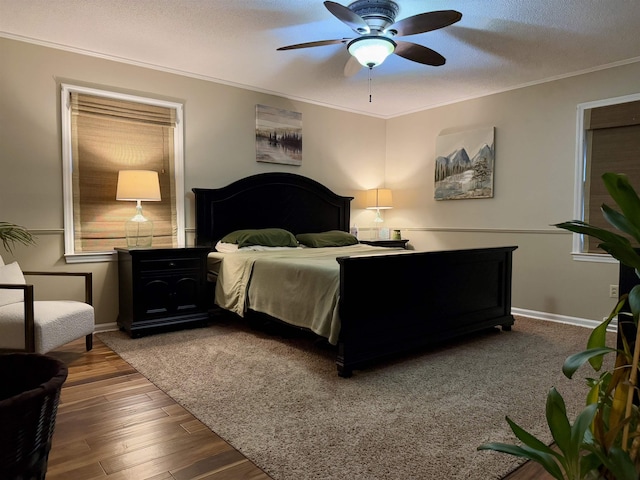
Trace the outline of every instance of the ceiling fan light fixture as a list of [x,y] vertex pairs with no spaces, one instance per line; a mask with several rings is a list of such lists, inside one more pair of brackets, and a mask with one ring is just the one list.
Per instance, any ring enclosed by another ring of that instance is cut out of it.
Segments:
[[347,47],[350,54],[356,58],[361,65],[372,68],[381,64],[389,55],[393,53],[396,47],[396,43],[392,40],[383,36],[362,36],[351,41]]

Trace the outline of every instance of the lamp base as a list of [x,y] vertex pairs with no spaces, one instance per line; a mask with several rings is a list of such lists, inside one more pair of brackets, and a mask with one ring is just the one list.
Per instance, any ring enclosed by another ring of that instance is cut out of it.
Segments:
[[377,240],[384,238],[380,235],[383,234],[383,219],[380,212],[380,209],[376,209],[376,213],[371,230],[371,240]]
[[144,217],[139,211],[133,218],[125,222],[125,230],[127,245],[130,248],[146,248],[151,247],[152,243],[153,227],[153,222]]
[[370,231],[370,240],[387,240],[391,239],[391,233],[389,228],[381,226],[380,224],[374,224]]

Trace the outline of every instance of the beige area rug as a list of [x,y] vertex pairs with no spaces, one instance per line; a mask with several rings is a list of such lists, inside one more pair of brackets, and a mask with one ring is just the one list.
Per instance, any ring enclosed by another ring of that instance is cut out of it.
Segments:
[[498,479],[514,469],[520,462],[509,455],[475,451],[479,444],[488,441],[514,441],[504,415],[551,443],[543,412],[548,388],[555,386],[565,398],[571,417],[582,408],[587,387],[582,379],[590,372],[585,366],[572,381],[565,378],[560,369],[566,356],[585,349],[589,329],[519,317],[511,332],[495,331],[472,336],[355,372],[349,380],[337,376],[333,352],[305,337],[284,338],[248,328],[242,323],[232,321],[201,328],[132,339],[120,332],[101,333],[98,337],[155,384],[277,480],[335,479],[366,480],[399,479],[442,480],[465,479],[477,480]]

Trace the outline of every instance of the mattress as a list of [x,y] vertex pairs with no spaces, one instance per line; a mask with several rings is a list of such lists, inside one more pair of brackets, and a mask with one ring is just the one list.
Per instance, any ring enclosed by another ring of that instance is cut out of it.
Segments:
[[362,255],[389,254],[389,248],[359,244],[344,247],[310,248],[297,248],[275,251],[239,251],[232,253],[211,252],[208,257],[209,277],[216,280],[215,304],[242,317],[249,309],[266,314],[292,325],[308,329],[325,338],[332,344],[337,344],[340,330],[339,306],[340,276],[338,257]]

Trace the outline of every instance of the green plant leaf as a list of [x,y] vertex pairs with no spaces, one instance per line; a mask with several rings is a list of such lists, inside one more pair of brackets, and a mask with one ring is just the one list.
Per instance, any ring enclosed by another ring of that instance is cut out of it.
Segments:
[[631,290],[628,295],[629,305],[633,314],[633,318],[637,325],[638,321],[638,317],[640,313],[640,285],[635,285]]
[[526,445],[536,450],[550,454],[559,457],[559,454],[547,445],[525,430],[513,421],[507,416],[506,420],[511,428],[516,437]]
[[477,450],[490,450],[508,454],[528,459],[540,464],[548,473],[558,480],[565,480],[565,477],[561,469],[554,459],[554,457],[546,453],[538,451],[526,446],[522,447],[508,444],[493,442],[495,443],[486,443],[479,446]]
[[[602,462],[598,456],[593,453],[591,453],[582,456],[580,462],[580,472],[582,476],[579,478],[590,478],[585,475],[589,472],[595,472],[602,464]],[[597,477],[590,477],[595,478]]]
[[640,199],[629,181],[628,177],[624,174],[612,173],[609,172],[602,175],[602,179],[607,190],[615,202],[620,208],[622,212],[629,222],[637,227],[640,227]]
[[568,462],[574,462],[578,465],[580,458],[580,454],[581,448],[585,440],[585,433],[590,426],[596,414],[598,407],[598,403],[591,403],[579,413],[571,427],[570,456],[565,453]]
[[571,427],[566,412],[566,408],[564,400],[558,391],[553,387],[548,391],[546,406],[546,414],[547,422],[553,438],[559,448],[563,453],[566,458],[568,453],[570,453],[571,431]]
[[593,226],[585,222],[578,220],[569,220],[571,221],[562,222],[554,225],[555,227],[590,236],[602,240],[603,242],[616,243],[631,245],[630,241],[626,238],[620,235],[601,228]]
[[596,327],[592,332],[589,337],[587,344],[588,349],[603,347],[606,345],[606,331],[612,321],[618,314],[625,304],[629,294],[624,294],[619,299],[616,305],[607,318]]
[[622,263],[636,269],[640,268],[640,257],[630,245],[623,242],[613,241],[615,242],[605,242],[597,245]]
[[35,241],[31,233],[25,228],[18,225],[2,221],[4,222],[0,222],[0,239],[5,250],[12,252],[12,248],[17,242],[26,246],[35,245]]
[[601,210],[603,215],[608,222],[617,229],[630,235],[640,243],[640,229],[630,221],[626,216],[615,210],[605,204],[601,204]]
[[598,246],[611,255],[623,263],[636,269],[640,269],[640,256],[636,253],[628,239],[616,233],[589,224],[579,220],[572,220],[553,225],[556,227],[596,238],[602,241]]
[[577,371],[579,367],[592,358],[597,356],[601,356],[611,352],[616,352],[615,349],[608,347],[601,347],[586,350],[569,356],[565,361],[562,368],[564,375],[568,378],[572,378],[573,374]]
[[615,480],[638,480],[638,473],[633,462],[630,458],[628,453],[623,451],[618,447],[612,447],[607,454],[596,445],[587,445],[585,447],[599,458],[601,464],[605,466],[614,476]]
[[[607,329],[612,321],[624,306],[629,295],[625,294],[620,297],[618,302],[607,318],[593,330],[589,337],[587,344],[587,349],[601,348],[606,346],[606,337]],[[603,360],[603,356],[590,357],[589,361],[592,367],[595,371],[599,371],[602,366]]]
[[609,454],[604,463],[607,468],[615,475],[616,480],[638,480],[638,473],[633,463],[628,454],[618,447],[612,447],[609,452]]
[[599,383],[595,383],[590,389],[586,397],[586,403],[587,405],[595,403],[598,401],[600,392],[600,385]]

